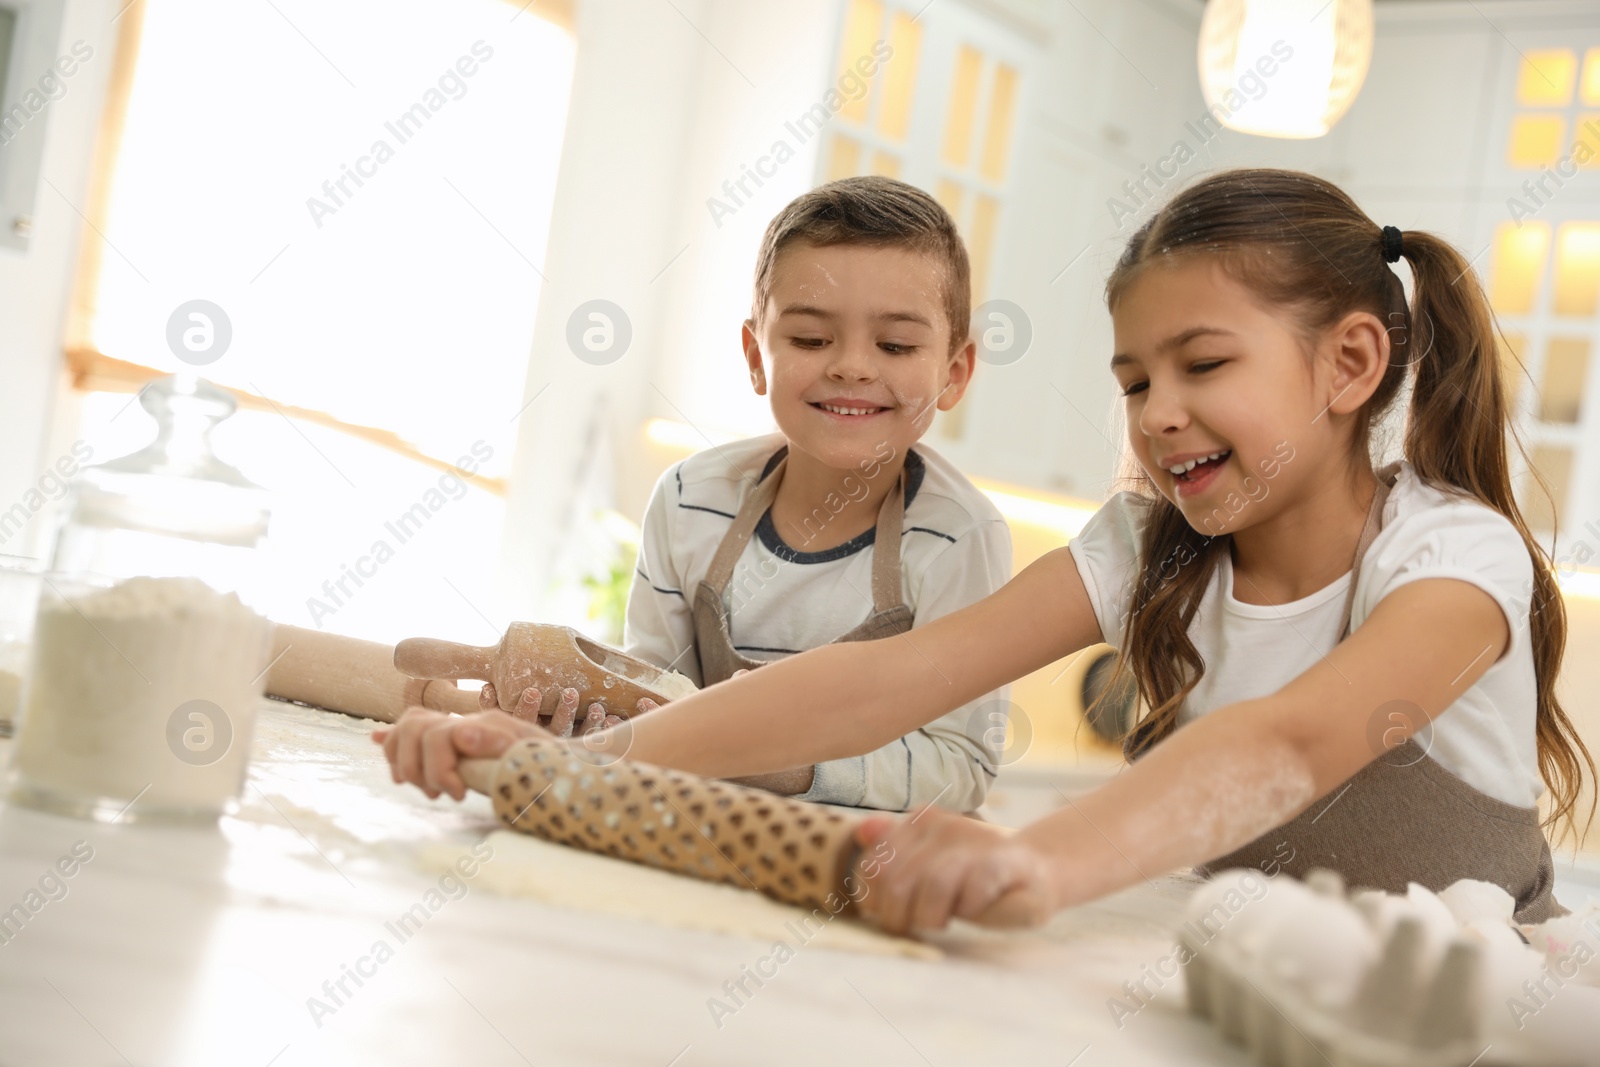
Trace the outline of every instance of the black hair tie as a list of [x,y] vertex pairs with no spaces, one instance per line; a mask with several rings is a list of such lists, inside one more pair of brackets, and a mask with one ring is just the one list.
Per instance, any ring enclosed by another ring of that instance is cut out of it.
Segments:
[[1382,251],[1384,260],[1391,264],[1399,260],[1403,254],[1403,235],[1401,229],[1391,226],[1383,226],[1382,231]]

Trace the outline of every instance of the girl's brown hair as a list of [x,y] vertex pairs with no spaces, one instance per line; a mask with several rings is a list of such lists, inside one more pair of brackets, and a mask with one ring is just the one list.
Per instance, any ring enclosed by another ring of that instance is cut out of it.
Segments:
[[[1401,279],[1383,258],[1383,231],[1339,188],[1310,174],[1270,169],[1239,169],[1208,176],[1175,196],[1132,236],[1107,281],[1106,300],[1112,310],[1147,265],[1183,255],[1214,254],[1229,275],[1269,303],[1292,311],[1307,342],[1351,312],[1368,311],[1390,326],[1390,366],[1359,415],[1351,443],[1352,462],[1371,464],[1370,435],[1410,378],[1412,386],[1403,453],[1421,479],[1439,488],[1467,494],[1508,518],[1519,532],[1535,565],[1529,622],[1537,681],[1537,747],[1540,772],[1552,795],[1546,825],[1564,819],[1575,832],[1584,766],[1594,778],[1594,762],[1554,693],[1566,639],[1566,610],[1547,553],[1531,535],[1513,496],[1506,438],[1523,450],[1511,422],[1493,314],[1471,266],[1451,244],[1430,233],[1405,231],[1402,250],[1413,276],[1413,302],[1408,308]],[[1128,736],[1124,746],[1131,759],[1175,730],[1180,706],[1204,674],[1205,664],[1186,632],[1231,535],[1205,536],[1139,471],[1134,478],[1150,509],[1140,549],[1141,579],[1133,593],[1115,673],[1105,693],[1127,692],[1126,675],[1132,673],[1147,714]]]

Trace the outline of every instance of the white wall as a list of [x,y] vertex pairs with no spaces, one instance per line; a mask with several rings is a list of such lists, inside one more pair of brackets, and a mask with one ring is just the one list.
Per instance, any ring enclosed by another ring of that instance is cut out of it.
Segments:
[[[93,57],[65,82],[68,91],[32,120],[49,122],[40,173],[55,189],[41,182],[37,196],[31,242],[25,252],[0,246],[0,513],[20,503],[49,467],[66,454],[76,416],[63,379],[63,334],[74,268],[78,256],[90,163],[114,53],[116,26],[111,22],[121,5],[101,0],[60,0],[65,6],[58,56],[80,39],[93,49]],[[25,555],[42,552],[42,511],[23,533],[14,535],[0,546],[0,552]],[[43,71],[17,71],[27,81],[36,81]]]
[[[738,347],[739,325],[747,315],[755,255],[764,225],[782,204],[814,184],[816,138],[718,227],[705,202],[783,135],[783,121],[813,105],[827,86],[837,35],[838,5],[831,0],[759,5],[723,0],[640,5],[622,0],[584,0],[577,14],[578,51],[569,124],[558,183],[556,220],[551,233],[530,365],[528,395],[550,382],[522,419],[502,560],[507,614],[521,618],[549,603],[551,578],[578,547],[589,502],[576,483],[571,459],[599,449],[597,477],[610,481],[623,512],[640,517],[655,473],[638,455],[642,419],[660,416],[717,431],[760,428],[766,416],[749,388]],[[617,303],[632,323],[633,343],[617,362],[595,367],[578,359],[567,345],[567,323],[574,307],[597,297]]]

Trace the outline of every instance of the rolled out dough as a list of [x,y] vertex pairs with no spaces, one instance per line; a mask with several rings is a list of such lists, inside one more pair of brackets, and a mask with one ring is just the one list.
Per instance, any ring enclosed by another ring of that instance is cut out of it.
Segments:
[[[944,954],[937,948],[923,942],[892,936],[855,920],[783,904],[751,890],[710,882],[549,842],[507,829],[489,835],[494,857],[482,864],[471,884],[505,896],[533,899],[569,908],[650,921],[672,927],[747,936],[768,943],[781,939],[798,949],[799,932],[806,934],[805,945],[882,955],[937,961]],[[460,846],[432,845],[422,851],[422,865],[435,874],[451,870],[461,854]]]

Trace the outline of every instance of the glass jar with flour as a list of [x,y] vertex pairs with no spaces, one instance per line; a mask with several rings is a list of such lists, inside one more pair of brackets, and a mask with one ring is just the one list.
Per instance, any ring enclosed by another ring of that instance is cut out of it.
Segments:
[[0,554],[0,737],[10,737],[21,700],[23,684],[31,656],[31,642],[43,566],[40,560]]
[[212,818],[232,806],[243,784],[254,718],[262,695],[272,628],[259,609],[266,579],[264,553],[269,515],[268,495],[212,452],[211,433],[236,407],[230,395],[193,376],[173,376],[148,384],[139,400],[159,424],[156,440],[137,452],[83,471],[73,485],[49,574],[44,575],[11,771],[10,798],[25,804],[96,819]]

